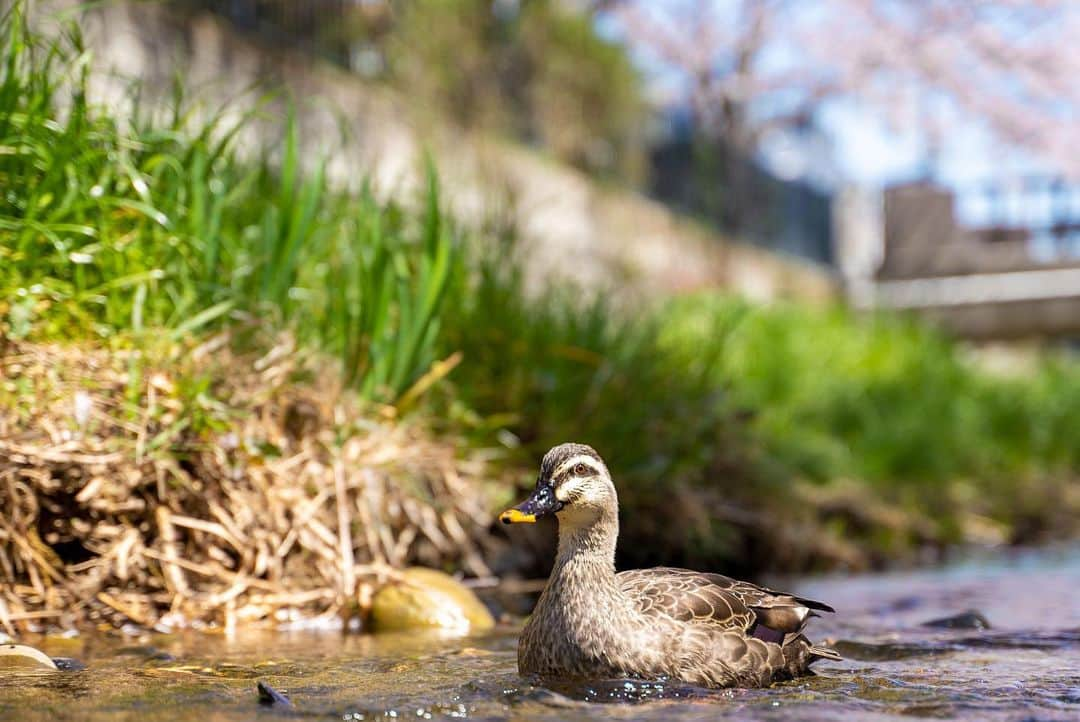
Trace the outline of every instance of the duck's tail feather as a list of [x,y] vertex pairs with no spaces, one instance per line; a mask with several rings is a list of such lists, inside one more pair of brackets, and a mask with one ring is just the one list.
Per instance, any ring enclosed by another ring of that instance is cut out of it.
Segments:
[[794,599],[805,606],[811,609],[831,613],[835,613],[835,609],[831,606],[822,602],[802,597],[795,596]]

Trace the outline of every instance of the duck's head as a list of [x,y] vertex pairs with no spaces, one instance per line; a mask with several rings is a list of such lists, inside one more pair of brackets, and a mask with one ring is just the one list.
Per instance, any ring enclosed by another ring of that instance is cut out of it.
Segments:
[[572,521],[585,522],[598,516],[603,512],[617,510],[617,498],[614,486],[605,463],[593,448],[584,444],[564,443],[551,449],[543,458],[535,489],[528,499],[499,515],[503,524],[520,523],[532,523],[541,517],[556,513],[563,522]]

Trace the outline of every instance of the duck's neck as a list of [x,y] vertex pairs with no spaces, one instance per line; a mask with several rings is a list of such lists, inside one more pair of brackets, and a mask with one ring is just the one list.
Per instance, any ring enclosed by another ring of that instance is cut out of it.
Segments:
[[577,674],[606,670],[609,676],[622,676],[616,660],[625,656],[627,640],[623,638],[633,619],[631,603],[616,581],[614,559],[618,529],[617,512],[612,512],[584,524],[575,524],[564,518],[560,519],[559,545],[555,564],[546,586],[523,632],[519,652],[524,658],[524,668],[548,673]]
[[594,586],[615,587],[615,551],[619,528],[617,513],[613,510],[604,510],[599,517],[586,524],[560,523],[557,558],[551,575],[551,581],[558,584],[573,581],[574,586]]

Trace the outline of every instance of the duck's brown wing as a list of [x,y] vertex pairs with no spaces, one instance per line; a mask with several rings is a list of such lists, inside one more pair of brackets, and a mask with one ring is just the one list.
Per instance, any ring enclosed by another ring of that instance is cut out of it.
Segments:
[[665,615],[680,621],[708,623],[724,629],[739,630],[765,641],[772,641],[782,645],[789,636],[799,634],[814,611],[834,612],[832,608],[824,603],[776,591],[721,575],[669,568],[653,568],[621,572],[616,577],[621,587],[637,604],[640,612],[646,615]]

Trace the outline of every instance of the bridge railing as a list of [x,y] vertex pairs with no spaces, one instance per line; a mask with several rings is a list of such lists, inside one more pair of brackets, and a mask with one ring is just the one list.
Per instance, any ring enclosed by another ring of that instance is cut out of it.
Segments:
[[970,228],[975,235],[988,243],[1015,242],[1019,241],[1027,244],[1035,260],[1049,263],[1080,258],[1080,185],[1055,177],[1031,176],[1012,181],[974,185],[959,189],[956,194],[957,221],[963,226]]

